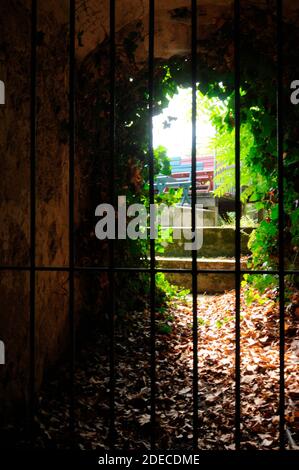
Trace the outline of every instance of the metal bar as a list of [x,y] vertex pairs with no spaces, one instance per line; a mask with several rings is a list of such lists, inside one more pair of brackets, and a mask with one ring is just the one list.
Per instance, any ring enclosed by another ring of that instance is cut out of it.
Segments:
[[285,357],[285,334],[284,329],[285,311],[285,281],[284,277],[285,273],[284,252],[284,175],[283,152],[283,62],[283,13],[282,0],[277,0],[277,90],[277,136],[278,180],[279,208],[278,246],[279,252],[279,306],[280,322],[279,326],[280,334],[280,343],[279,347],[280,359],[279,367],[280,371],[279,400],[279,438],[280,450],[284,450],[285,446],[285,379],[284,375]]
[[236,311],[235,324],[235,442],[236,450],[240,450],[241,434],[240,426],[241,414],[240,365],[241,362],[240,357],[241,352],[240,343],[240,305],[241,297],[240,293],[241,277],[241,230],[240,223],[241,215],[240,192],[240,0],[235,0],[234,5],[234,54],[235,76],[234,84],[235,102],[235,193],[236,215],[235,240],[235,307]]
[[[197,84],[197,0],[191,0],[192,23],[191,28],[191,48],[192,102],[192,138],[191,159],[192,163],[191,174],[191,219],[192,231],[195,241],[196,239],[196,124],[197,102],[196,98]],[[195,451],[198,447],[198,409],[199,405],[198,398],[198,331],[197,308],[197,250],[196,248],[192,250],[192,302],[193,324],[193,448]]]
[[[151,359],[150,373],[151,377],[151,406],[150,410],[151,424],[151,450],[155,449],[156,433],[155,425],[156,415],[156,340],[155,317],[156,291],[155,278],[156,271],[155,270],[155,241],[151,236],[150,241],[150,337]],[[155,14],[155,0],[149,0],[149,43],[148,66],[149,117],[149,198],[150,204],[154,204],[154,161],[153,138],[153,111],[154,89],[154,46]]]
[[[74,271],[79,272],[108,272],[112,269],[109,266],[74,266]],[[36,266],[34,271],[45,272],[70,272],[70,267],[49,266]],[[142,267],[116,267],[113,268],[114,272],[138,272],[149,273],[151,272],[150,268]],[[157,273],[161,272],[178,273],[187,273],[192,274],[192,268],[163,268],[155,267],[155,272]],[[210,274],[214,273],[223,274],[234,274],[235,270],[215,269],[197,269],[197,274],[203,273]],[[241,270],[241,274],[279,275],[279,271],[277,270],[270,271],[260,270]],[[12,271],[29,272],[31,268],[28,266],[0,266],[0,271]],[[299,270],[284,270],[285,275],[299,275]]]
[[75,176],[75,125],[75,62],[75,12],[76,4],[75,0],[70,0],[69,5],[69,316],[70,338],[70,430],[72,435],[75,431],[75,345],[76,341],[75,334],[75,324],[74,299],[75,293],[74,284],[75,246],[74,206]]
[[36,263],[36,155],[37,121],[36,101],[37,85],[37,0],[32,0],[31,7],[31,89],[30,132],[31,145],[30,154],[30,268],[29,266],[30,274],[30,370],[29,387],[30,407],[29,426],[31,438],[32,438],[34,421],[36,398],[36,308],[35,304],[36,296],[36,271],[35,267]]
[[[114,257],[114,240],[109,240],[109,297],[110,295],[109,304],[109,372],[110,376],[109,393],[110,419],[109,440],[110,448],[114,450],[116,436],[115,425],[115,356],[114,352],[115,348],[114,340],[115,334],[115,273],[114,266],[115,262]],[[115,84],[115,63],[116,59],[115,40],[115,0],[110,0],[110,134],[109,138],[110,142],[110,196],[112,207],[115,203],[115,186],[114,188],[115,172],[114,164],[115,156]]]

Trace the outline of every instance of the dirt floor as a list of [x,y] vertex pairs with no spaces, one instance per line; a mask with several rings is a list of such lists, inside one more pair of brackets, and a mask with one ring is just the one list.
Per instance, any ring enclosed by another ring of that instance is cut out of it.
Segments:
[[[243,293],[241,308],[241,411],[242,449],[278,449],[279,347],[279,318],[276,298],[278,293],[272,289],[247,306]],[[198,300],[199,422],[199,449],[234,450],[234,407],[235,393],[234,370],[235,344],[235,296],[233,290],[222,295],[200,296]],[[157,426],[156,431],[157,449],[190,449],[192,445],[192,381],[193,359],[192,324],[192,297],[188,296],[183,300],[176,300],[166,310],[157,314],[156,368],[157,378]],[[126,325],[125,329],[117,329],[115,343],[116,385],[115,407],[116,427],[116,448],[143,450],[150,448],[150,334],[149,311],[129,313],[122,323]],[[81,449],[108,449],[109,397],[109,361],[107,341],[99,331],[94,331],[93,342],[82,350],[77,362],[76,377],[76,392],[77,446]],[[36,447],[67,448],[68,430],[68,400],[66,371],[62,368],[49,380],[40,400],[40,412],[36,423],[38,432]],[[286,342],[285,366],[287,427],[298,440],[298,410],[295,405],[299,395],[299,323],[294,312],[287,314],[285,326]]]

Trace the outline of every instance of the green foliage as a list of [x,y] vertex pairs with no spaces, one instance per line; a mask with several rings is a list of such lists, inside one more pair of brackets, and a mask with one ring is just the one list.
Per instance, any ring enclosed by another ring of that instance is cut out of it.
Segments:
[[[253,220],[253,218],[246,215],[245,215],[241,217],[240,222],[240,226],[241,228],[245,228],[250,227],[255,228],[257,227],[257,223]],[[234,229],[236,221],[235,212],[228,212],[229,217],[231,221],[227,222],[222,220],[220,220],[220,226],[225,227],[233,227]]]
[[155,164],[155,173],[157,174],[170,175],[171,173],[170,161],[168,156],[167,155],[167,149],[161,145],[154,149],[154,155],[155,161],[154,166]]
[[167,279],[164,273],[156,273],[157,298],[159,302],[159,303],[164,301],[165,302],[166,302],[174,298],[184,300],[189,293],[189,289],[182,289],[177,286],[170,283]]
[[159,319],[157,323],[157,330],[160,334],[164,334],[169,335],[172,331],[171,323],[174,318],[168,311],[170,301],[176,299],[181,301],[186,300],[187,295],[191,292],[187,289],[182,289],[179,287],[170,283],[167,279],[164,273],[156,273],[156,303],[161,306],[157,310],[157,315]]
[[[216,151],[217,167],[215,181],[217,187],[214,192],[215,197],[220,197],[228,192],[232,192],[235,185],[235,168],[234,164],[235,160],[235,133],[234,129],[227,129],[221,126],[221,131],[218,131],[214,139],[212,139],[212,144]],[[246,163],[248,152],[251,148],[253,144],[253,136],[250,127],[248,123],[243,123],[240,129],[240,138],[242,143],[240,155],[241,177],[241,202],[247,202],[253,192],[257,182],[253,182],[252,174],[249,167]]]
[[262,294],[264,294],[266,289],[278,287],[277,286],[278,281],[276,276],[269,274],[260,275],[250,274],[245,274],[244,279],[241,284],[244,289],[244,296],[245,300],[248,305],[254,301],[260,304],[260,305],[264,304],[267,300]]
[[168,335],[172,332],[172,328],[169,324],[161,322],[158,322],[158,326],[157,329],[158,333]]
[[[273,80],[273,72],[275,68],[272,51],[268,50],[265,40],[265,50],[261,47],[257,53],[258,59],[251,56],[249,36],[245,35],[243,43],[245,55],[242,60],[244,65],[242,69],[241,86],[241,187],[241,199],[255,204],[256,210],[263,212],[263,220],[252,233],[249,243],[249,247],[252,253],[249,263],[249,268],[261,268],[266,269],[277,268],[278,262],[278,227],[280,223],[284,225],[284,247],[286,264],[290,267],[296,267],[299,242],[299,213],[296,205],[299,198],[299,188],[298,179],[299,173],[298,128],[292,124],[299,119],[298,107],[287,104],[288,96],[284,97],[285,101],[284,120],[284,219],[279,221],[278,212],[277,117],[275,86],[269,87]],[[234,179],[234,168],[225,170],[225,166],[234,164],[234,105],[235,97],[229,81],[223,81],[221,87],[224,93],[221,103],[219,101],[220,93],[215,84],[208,84],[205,88],[206,97],[212,97],[214,101],[212,113],[212,120],[217,130],[217,134],[213,142],[217,147],[217,160],[222,164],[224,173],[215,179],[220,185],[214,193],[219,196],[225,193],[230,186]],[[249,277],[248,282],[259,285],[261,281],[254,277]],[[271,284],[273,280],[267,276],[263,282]],[[259,66],[252,67],[256,59]],[[289,63],[294,63],[295,57],[291,58]],[[269,35],[269,31],[265,31],[265,35]],[[290,51],[293,50],[289,42]],[[264,33],[259,32],[262,37]]]

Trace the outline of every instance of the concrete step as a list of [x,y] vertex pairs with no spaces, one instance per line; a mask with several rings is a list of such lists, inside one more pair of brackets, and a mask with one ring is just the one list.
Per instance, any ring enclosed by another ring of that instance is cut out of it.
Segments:
[[[191,227],[192,214],[192,210],[191,206],[185,205],[171,206],[172,214],[172,218],[170,226],[182,227],[183,226],[187,227]],[[215,226],[217,219],[217,214],[214,208],[210,209],[196,207],[195,211],[196,217],[196,222],[197,226]]]
[[[197,252],[199,257],[215,258],[222,257],[228,257],[226,258],[234,257],[235,253],[235,229],[230,227],[202,227],[202,246]],[[177,257],[186,258],[191,257],[192,254],[190,250],[185,250],[185,243],[189,241],[184,236],[184,230],[187,230],[186,235],[190,237],[190,228],[174,227],[174,233],[179,230],[179,235],[176,235],[178,239],[173,239],[173,241],[165,246],[165,250],[163,256],[168,257]],[[243,256],[250,254],[248,247],[249,236],[254,228],[241,228],[241,252]]]
[[[235,277],[234,273],[235,269],[235,260],[226,258],[199,258],[197,261],[197,268],[201,270],[228,270],[233,272],[231,273],[199,273],[197,279],[197,287],[199,293],[207,293],[211,294],[224,292],[235,288]],[[192,269],[192,258],[156,257],[158,267],[176,269]],[[192,278],[191,274],[171,273],[167,273],[166,278],[172,283],[182,288],[192,289]],[[241,269],[246,269],[246,261],[241,261]]]

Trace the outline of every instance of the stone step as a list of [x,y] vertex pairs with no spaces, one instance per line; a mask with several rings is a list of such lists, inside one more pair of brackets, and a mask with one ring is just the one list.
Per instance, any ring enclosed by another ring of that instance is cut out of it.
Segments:
[[[229,259],[213,258],[199,258],[197,261],[197,268],[200,270],[228,270],[233,272],[231,273],[199,273],[197,279],[197,287],[199,293],[207,293],[211,294],[216,293],[221,293],[235,288],[235,277],[234,273],[235,269],[235,261],[233,258]],[[158,267],[176,269],[192,269],[192,259],[190,258],[156,257]],[[167,273],[166,278],[172,283],[186,289],[192,289],[192,278],[191,274],[171,273]],[[241,261],[241,269],[246,269],[246,261]]]
[[[171,206],[172,214],[172,221],[171,226],[180,226],[191,227],[192,214],[192,210],[191,206],[183,205]],[[215,208],[209,209],[204,208],[200,207],[196,207],[195,211],[196,217],[196,222],[197,226],[215,226],[217,219],[217,213],[215,212]]]
[[[226,258],[234,257],[235,253],[235,229],[230,227],[202,227],[202,234],[198,233],[198,238],[202,237],[202,245],[197,252],[199,257],[215,258],[222,257],[228,257]],[[163,256],[168,257],[177,257],[186,258],[191,257],[191,251],[185,249],[185,243],[189,241],[184,236],[184,230],[187,230],[186,235],[190,237],[190,229],[187,227],[184,228],[180,227],[174,227],[174,233],[179,230],[180,235],[176,235],[179,239],[173,239],[173,241],[165,246]],[[241,228],[241,252],[243,256],[248,255],[250,252],[248,246],[249,237],[253,229],[253,228]]]

